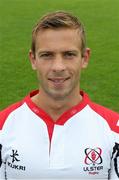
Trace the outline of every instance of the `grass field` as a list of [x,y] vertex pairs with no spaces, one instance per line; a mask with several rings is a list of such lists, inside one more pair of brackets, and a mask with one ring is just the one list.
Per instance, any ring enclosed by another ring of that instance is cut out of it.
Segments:
[[81,89],[82,89],[89,93],[92,100],[107,107],[119,112],[119,9],[119,0],[52,0],[0,0],[0,109],[4,108],[10,104],[15,102],[23,98],[30,91],[37,88],[37,82],[35,73],[32,70],[28,58],[28,52],[30,47],[31,37],[31,33],[34,23],[45,13],[56,10],[66,10],[71,12],[80,17],[83,22],[86,29],[87,35],[87,46],[91,48],[91,54],[90,63],[88,69],[82,73],[81,85]]

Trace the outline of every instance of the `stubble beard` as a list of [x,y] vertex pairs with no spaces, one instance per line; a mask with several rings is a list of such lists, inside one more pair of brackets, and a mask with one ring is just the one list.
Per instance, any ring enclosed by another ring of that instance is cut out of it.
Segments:
[[77,89],[78,87],[78,91],[79,93],[79,82],[78,84],[79,80],[79,78],[74,84],[74,85],[69,88],[54,89],[53,89],[49,87],[48,88],[40,82],[41,84],[41,88],[42,90],[46,95],[47,96],[55,100],[56,101],[61,101],[67,99],[65,98],[70,98],[72,94],[73,95],[75,91],[75,89]]

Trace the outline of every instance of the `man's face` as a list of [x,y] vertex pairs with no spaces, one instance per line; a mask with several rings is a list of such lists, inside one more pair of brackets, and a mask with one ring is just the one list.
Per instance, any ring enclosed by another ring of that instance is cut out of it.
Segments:
[[79,34],[76,30],[68,29],[61,29],[55,30],[49,29],[38,33],[36,41],[36,45],[35,58],[32,52],[30,52],[30,58],[32,66],[37,72],[38,79],[40,84],[40,89],[47,95],[55,99],[62,99],[69,96],[71,94],[75,93],[75,91],[79,90],[79,81],[80,77],[81,69],[87,65],[88,61],[89,53],[87,49],[85,53],[83,58],[81,55],[81,41],[79,35]]

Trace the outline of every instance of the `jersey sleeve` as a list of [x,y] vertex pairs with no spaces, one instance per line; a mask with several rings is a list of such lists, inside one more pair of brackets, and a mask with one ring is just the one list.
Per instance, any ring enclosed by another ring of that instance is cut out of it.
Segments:
[[111,162],[111,166],[110,179],[114,179],[112,180],[116,179],[114,180],[119,179],[119,133],[117,133],[113,132],[114,138],[114,144],[112,152]]
[[6,174],[5,169],[5,162],[3,160],[3,127],[5,122],[8,115],[7,111],[5,110],[6,111],[1,111],[0,114],[0,180],[6,179],[5,178],[5,172]]
[[0,180],[4,178],[3,175],[3,168],[2,155],[2,129],[3,125],[2,116],[3,118],[1,111],[0,114]]
[[2,126],[1,113],[0,114],[0,180],[3,179],[4,179],[3,173],[4,175],[4,169],[2,159]]
[[0,166],[1,168],[2,160],[2,153],[1,155],[2,151],[1,153],[2,149],[1,138],[1,130],[0,133]]
[[[0,168],[2,164],[2,145],[0,140]],[[0,134],[1,136],[1,131]]]
[[3,132],[3,127],[10,113],[14,111],[16,109],[23,104],[24,101],[19,101],[21,102],[16,102],[18,103],[13,104],[0,112],[0,180],[3,179],[5,179],[6,174],[5,167],[6,165],[3,159],[4,159],[3,156],[3,147],[4,149],[3,140],[4,139],[3,135],[4,137]]
[[110,129],[110,134],[112,142],[111,157],[111,167],[109,173],[109,179],[114,180],[115,180],[119,179],[119,113],[117,113],[109,109],[99,105],[91,102],[91,104],[90,105],[93,110],[101,116],[102,116],[107,123]]
[[0,180],[3,179],[4,179],[4,165],[2,161],[2,146],[1,137],[1,133],[2,133],[0,129]]

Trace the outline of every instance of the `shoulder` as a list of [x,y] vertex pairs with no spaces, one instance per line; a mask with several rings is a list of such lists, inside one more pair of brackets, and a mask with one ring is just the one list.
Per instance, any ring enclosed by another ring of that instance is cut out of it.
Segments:
[[35,90],[31,92],[20,101],[13,104],[9,106],[5,109],[0,112],[0,130],[1,130],[5,122],[8,118],[9,115],[16,110],[21,107],[24,103],[29,104],[31,104],[32,103],[30,99],[30,97],[31,97],[38,93],[39,91],[40,90]]
[[100,105],[93,102],[91,102],[90,105],[91,109],[101,116],[106,122],[107,120],[108,125],[110,126],[111,130],[117,133],[119,133],[119,113],[115,112],[112,110]]
[[18,102],[17,102],[9,106],[0,112],[0,130],[1,130],[5,122],[10,114],[15,110],[21,106],[22,106],[23,102],[24,101],[20,101]]

